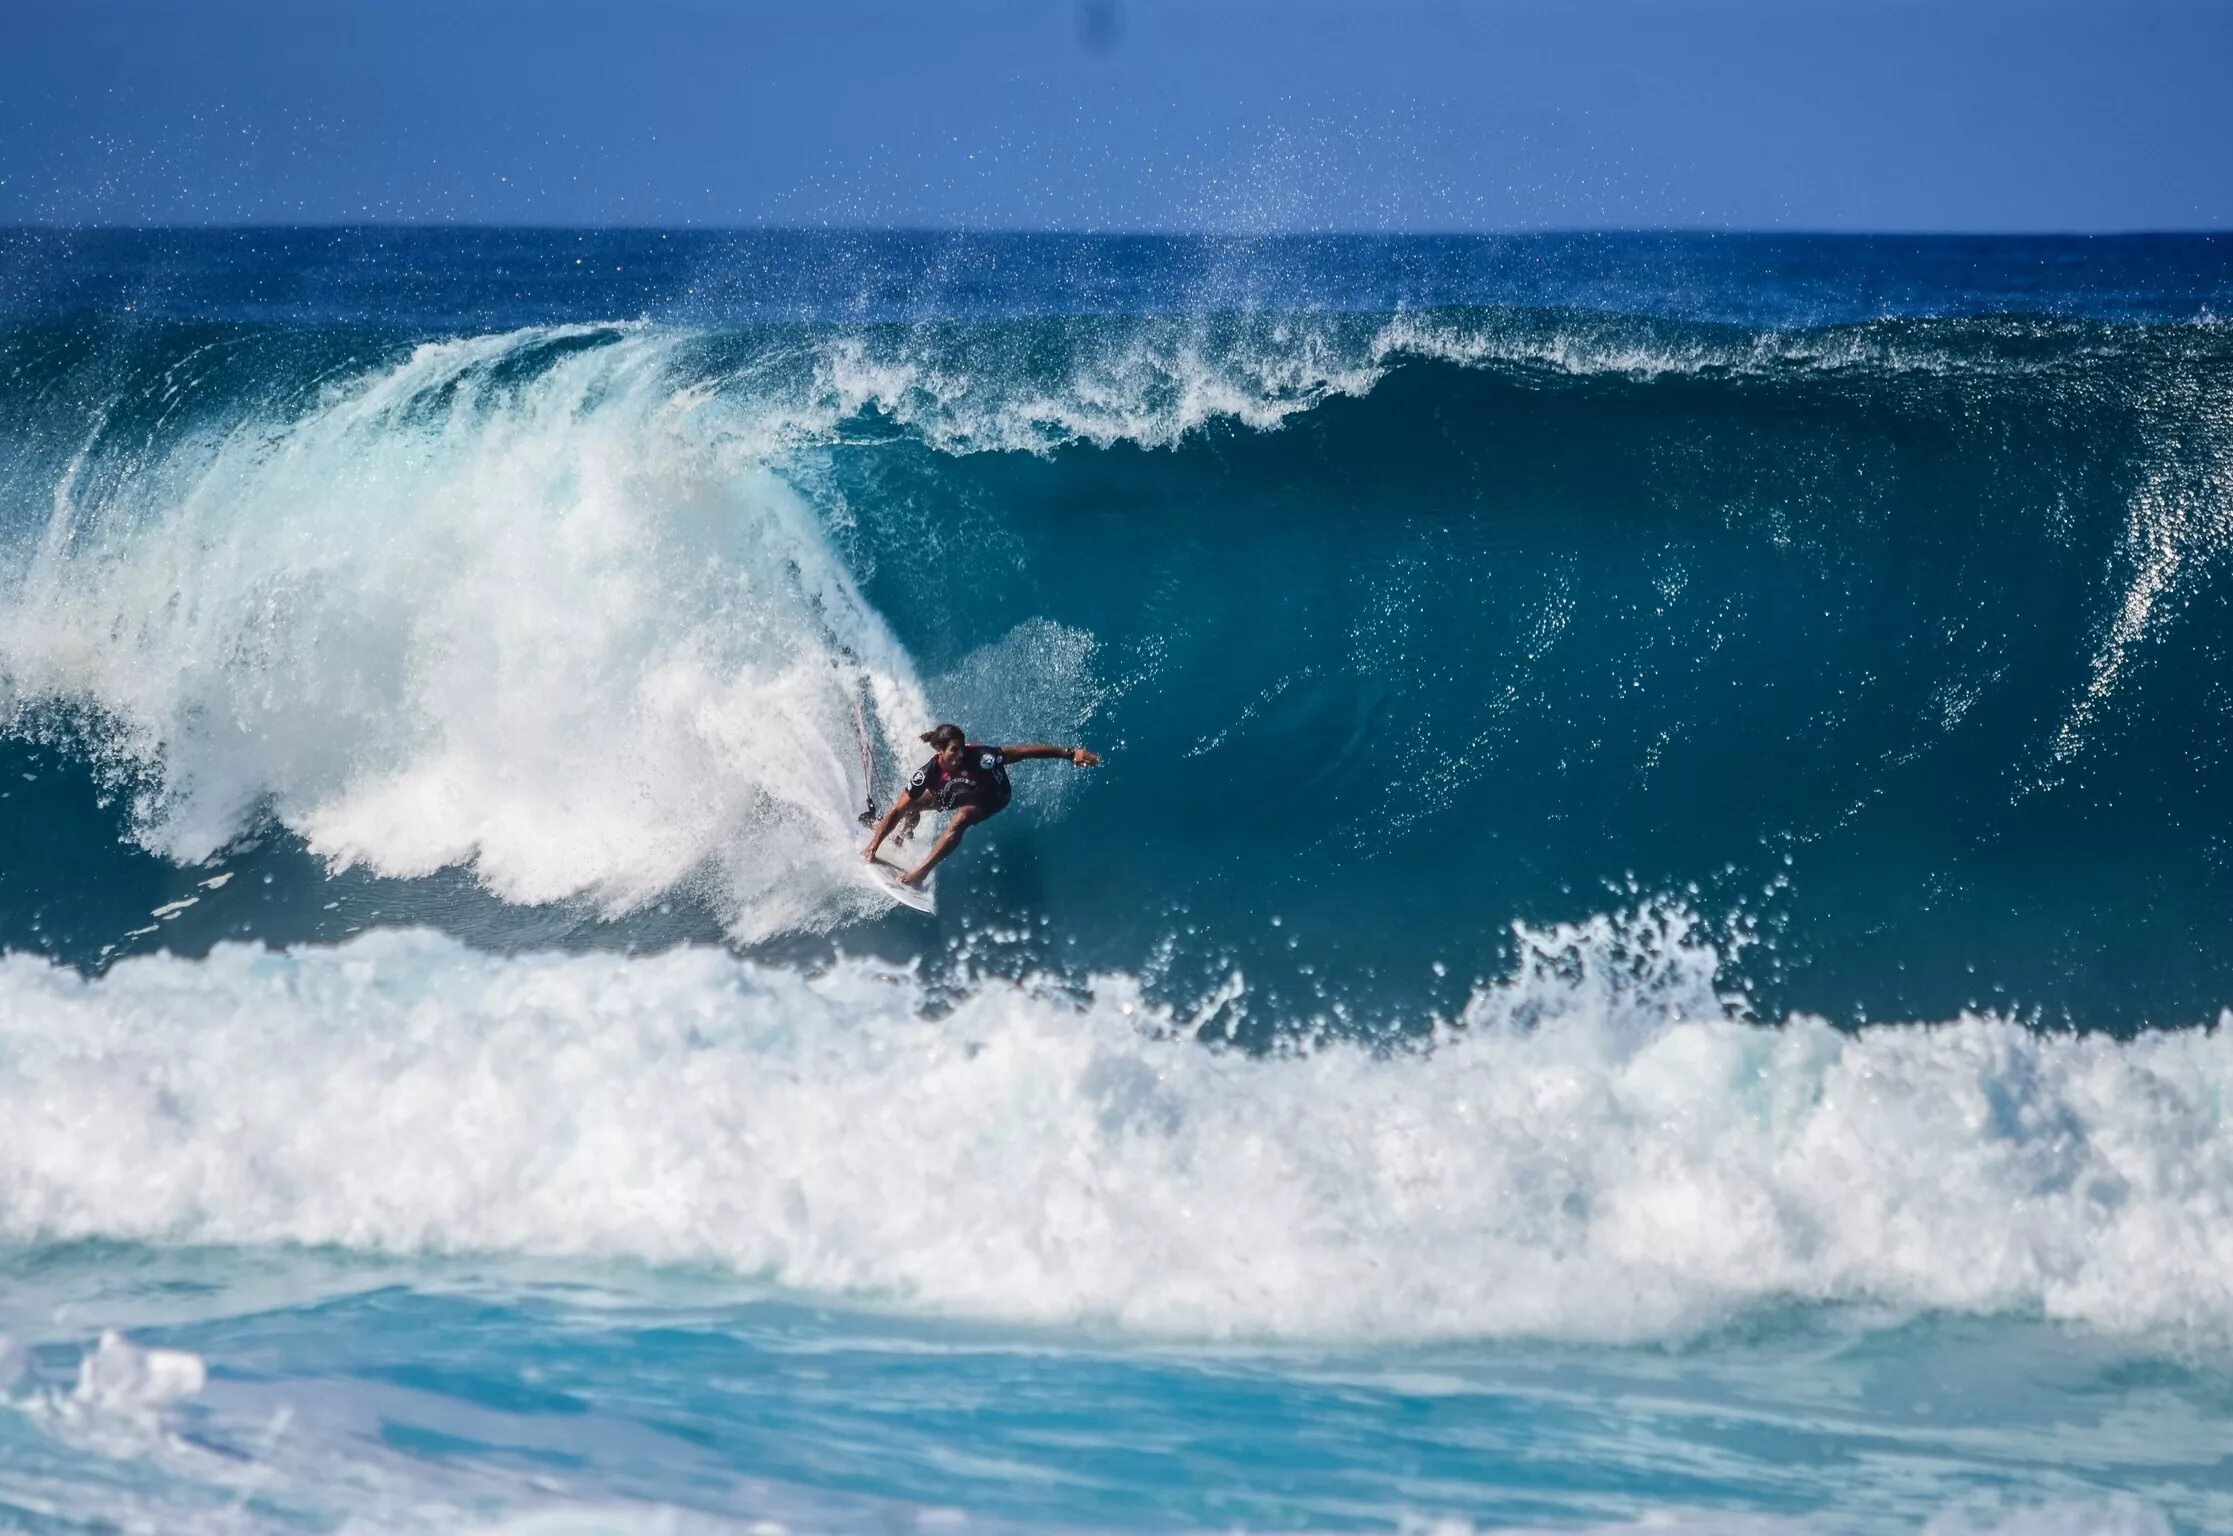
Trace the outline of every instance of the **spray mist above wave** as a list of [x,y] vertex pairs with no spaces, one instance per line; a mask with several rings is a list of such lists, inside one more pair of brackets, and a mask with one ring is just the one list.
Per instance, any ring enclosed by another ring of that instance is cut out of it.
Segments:
[[1136,980],[1104,976],[1083,996],[986,983],[930,1016],[916,980],[851,961],[811,977],[696,948],[653,957],[487,957],[426,933],[387,933],[291,954],[224,946],[203,962],[136,958],[94,981],[24,956],[0,965],[0,1234],[19,1242],[81,1238],[586,1255],[724,1266],[807,1290],[877,1297],[933,1311],[1208,1335],[1676,1337],[1788,1299],[2055,1317],[2108,1328],[2233,1334],[2233,1030],[2158,1033],[2130,1041],[2046,1034],[1992,1017],[1846,1033],[1805,1017],[1762,1029],[1714,992],[1718,954],[1677,911],[1519,933],[1525,960],[1420,1049],[1331,1044],[1252,1058],[1196,1045],[1243,984],[1178,1013],[1148,1005]]

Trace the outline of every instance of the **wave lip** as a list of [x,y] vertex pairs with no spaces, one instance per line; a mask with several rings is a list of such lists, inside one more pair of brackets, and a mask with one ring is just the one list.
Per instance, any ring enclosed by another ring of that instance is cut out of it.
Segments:
[[369,935],[335,950],[218,949],[205,963],[133,959],[95,982],[20,956],[0,968],[0,1233],[21,1241],[75,1238],[591,1255],[724,1266],[789,1285],[939,1312],[1205,1336],[1672,1338],[1788,1300],[2044,1316],[2105,1328],[2233,1336],[2233,1130],[2223,1114],[2233,1068],[2224,1028],[2113,1039],[2048,1035],[1993,1017],[1847,1034],[1814,1019],[1751,1025],[1712,992],[1715,953],[1667,916],[1523,934],[1530,962],[1476,998],[1433,1048],[1382,1054],[1340,1043],[1253,1060],[1151,1036],[1187,1022],[1152,1008],[1126,978],[1103,978],[1083,1006],[1007,984],[985,984],[933,1021],[913,981],[854,961],[812,978],[695,950],[649,959],[483,956],[421,932]]
[[1985,386],[2078,376],[2104,363],[2190,364],[2222,357],[2223,343],[2204,330],[2026,317],[1883,321],[1815,328],[1763,329],[1584,311],[1459,308],[1366,313],[1223,313],[858,328],[796,341],[757,355],[743,376],[787,408],[768,412],[766,439],[799,443],[827,436],[863,412],[874,412],[947,454],[999,451],[1046,453],[1067,446],[1170,448],[1220,426],[1272,432],[1331,400],[1365,396],[1407,363],[1439,363],[1536,380],[1721,378],[1768,384],[1798,380],[1871,381],[1895,388],[1907,380],[1966,379]]

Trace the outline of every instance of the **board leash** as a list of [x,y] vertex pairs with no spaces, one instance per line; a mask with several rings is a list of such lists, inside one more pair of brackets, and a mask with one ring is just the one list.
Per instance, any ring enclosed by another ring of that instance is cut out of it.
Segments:
[[873,761],[864,713],[856,686],[852,701],[858,743],[862,763],[865,809],[857,818],[860,825],[873,827],[879,819],[879,812],[873,792]]

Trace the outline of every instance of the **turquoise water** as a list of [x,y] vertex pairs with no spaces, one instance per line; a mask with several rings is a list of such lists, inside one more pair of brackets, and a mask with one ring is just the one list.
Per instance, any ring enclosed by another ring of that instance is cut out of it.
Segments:
[[[1561,1530],[2157,1532],[2233,1529],[2233,1184],[2227,586],[2233,543],[2233,246],[2212,237],[2107,241],[1598,238],[1224,242],[1018,237],[160,231],[0,235],[0,1526],[31,1530]],[[988,739],[1092,744],[1106,766],[1019,765],[1016,801],[940,874],[935,918],[892,909],[852,859],[863,802],[887,799],[939,718]]]
[[771,1518],[797,1529],[1375,1529],[1437,1517],[1496,1527],[1617,1528],[1690,1508],[1686,1529],[1910,1531],[1936,1519],[1958,1529],[2131,1530],[2223,1528],[2233,1501],[2222,1453],[2223,1384],[2208,1369],[2021,1324],[1780,1314],[1672,1349],[1616,1351],[1515,1343],[1370,1348],[1159,1345],[1094,1331],[983,1329],[769,1295],[711,1275],[460,1264],[392,1269],[309,1256],[272,1266],[236,1253],[75,1249],[11,1270],[11,1280],[152,1318],[207,1312],[220,1294],[252,1310],[208,1320],[149,1323],[134,1335],[221,1362],[191,1402],[162,1417],[78,1400],[67,1352],[46,1351],[4,1436],[15,1518],[44,1498],[82,1511],[151,1508],[210,1524],[470,1528],[550,1505],[616,1528],[728,1529]]

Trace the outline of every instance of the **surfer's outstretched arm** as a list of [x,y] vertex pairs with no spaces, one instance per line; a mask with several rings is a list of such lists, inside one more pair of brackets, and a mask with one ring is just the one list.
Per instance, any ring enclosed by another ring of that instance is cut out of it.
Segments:
[[1067,759],[1079,767],[1097,766],[1101,761],[1098,755],[1082,747],[1075,748],[1041,744],[1028,745],[1004,746],[998,749],[1004,759],[1011,762],[1039,758]]

